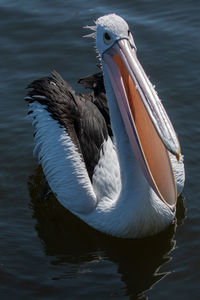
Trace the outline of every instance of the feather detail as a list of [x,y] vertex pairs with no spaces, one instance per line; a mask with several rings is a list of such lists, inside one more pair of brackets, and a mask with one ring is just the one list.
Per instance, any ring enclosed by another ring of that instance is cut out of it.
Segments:
[[88,26],[85,26],[82,28],[92,30],[93,32],[89,34],[82,36],[85,38],[91,38],[96,39],[96,26],[92,26],[86,25]]
[[34,101],[35,102],[29,103],[29,110],[33,112],[29,115],[33,120],[33,124],[35,131],[35,144],[34,155],[38,156],[39,160],[42,165],[44,173],[50,187],[63,206],[75,213],[79,213],[83,214],[88,213],[96,207],[96,199],[91,182],[84,163],[81,156],[78,151],[78,150],[72,141],[65,128],[58,123],[58,121],[53,119],[48,111],[46,110],[44,105]]

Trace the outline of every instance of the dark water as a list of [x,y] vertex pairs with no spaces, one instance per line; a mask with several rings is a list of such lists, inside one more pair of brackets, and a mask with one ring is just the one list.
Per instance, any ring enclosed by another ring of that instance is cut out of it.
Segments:
[[[1,95],[0,104],[0,228],[0,299],[145,299],[200,299],[200,204],[199,174],[200,156],[200,85],[199,81],[200,75],[200,4],[198,0],[182,1],[174,0],[160,1],[156,0],[96,1],[38,1],[20,1],[0,0],[0,91]],[[139,241],[126,241],[105,236],[88,227],[61,207],[50,193],[44,201],[44,180],[41,170],[32,156],[33,143],[31,123],[26,119],[26,106],[23,100],[26,85],[35,78],[48,74],[50,69],[55,68],[75,88],[80,89],[76,83],[77,79],[93,72],[97,71],[95,54],[90,40],[81,38],[86,32],[82,27],[98,17],[108,12],[115,12],[127,20],[132,30],[138,50],[139,59],[155,85],[174,124],[180,139],[185,157],[186,183],[183,196],[179,201],[177,226],[172,225],[168,230],[153,238]]]

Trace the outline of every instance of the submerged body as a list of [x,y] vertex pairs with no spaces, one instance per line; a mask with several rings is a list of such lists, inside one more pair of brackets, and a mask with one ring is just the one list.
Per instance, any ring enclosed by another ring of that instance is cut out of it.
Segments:
[[[76,95],[69,85],[55,72],[50,77],[37,80],[30,85],[31,90],[26,99],[29,103],[29,113],[32,118],[35,131],[35,153],[38,157],[49,185],[61,204],[94,228],[115,236],[129,238],[139,238],[158,233],[166,227],[174,220],[177,191],[179,195],[184,185],[184,167],[176,136],[163,108],[156,98],[157,105],[153,112],[149,111],[153,106],[151,97],[157,98],[153,91],[149,97],[147,92],[139,91],[132,96],[128,89],[133,90],[137,80],[140,87],[146,78],[143,69],[139,70],[145,79],[140,79],[136,73],[136,80],[129,69],[131,76],[127,84],[125,69],[118,74],[121,64],[116,56],[120,51],[128,52],[129,48],[135,50],[135,44],[125,21],[116,15],[108,15],[97,20],[95,28],[97,48],[101,57],[105,87],[102,80],[102,73],[80,80],[85,86],[93,89],[92,94]],[[141,103],[150,103],[150,108],[144,106],[148,113],[145,117],[155,130],[146,134],[154,135],[161,145],[162,157],[166,162],[164,167],[158,164],[156,157],[151,165],[151,155],[147,156],[150,151],[155,152],[154,145],[146,145],[145,133],[140,128],[142,123],[137,120],[145,116],[138,113],[143,106],[136,106],[135,101],[142,99]],[[127,70],[131,65],[128,60],[136,54],[127,53]],[[127,51],[123,51],[124,42],[129,44]],[[160,119],[159,113],[163,114]],[[108,101],[107,107],[106,96]]]

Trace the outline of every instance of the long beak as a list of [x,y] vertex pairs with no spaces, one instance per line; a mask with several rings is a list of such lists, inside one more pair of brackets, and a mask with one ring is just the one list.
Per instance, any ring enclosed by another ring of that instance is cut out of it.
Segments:
[[148,182],[161,200],[163,200],[172,210],[176,204],[177,196],[176,184],[168,152],[169,151],[179,159],[180,153],[180,145],[173,127],[163,106],[157,94],[145,73],[137,58],[135,48],[130,45],[129,41],[125,39],[120,39],[113,46],[104,52],[103,59],[106,65],[111,82],[125,126],[129,139],[136,157]]

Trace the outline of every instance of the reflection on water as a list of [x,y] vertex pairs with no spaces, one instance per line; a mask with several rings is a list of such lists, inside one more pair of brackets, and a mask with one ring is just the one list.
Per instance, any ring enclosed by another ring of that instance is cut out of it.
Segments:
[[[47,186],[40,165],[35,171],[34,175],[31,176],[28,184],[31,198],[31,206],[33,210],[33,217],[37,220],[36,229],[39,237],[43,243],[46,255],[52,256],[52,264],[66,266],[65,276],[75,276],[80,272],[87,272],[92,262],[96,261],[103,262],[108,260],[117,265],[117,269],[122,281],[125,285],[126,289],[123,293],[132,297],[137,297],[137,299],[146,299],[144,292],[148,290],[157,282],[168,274],[159,272],[160,267],[171,259],[170,253],[175,247],[174,233],[176,228],[176,224],[171,225],[168,229],[154,237],[148,238],[141,240],[127,240],[110,237],[93,229],[66,210],[60,205],[51,192],[47,193]],[[183,203],[183,198],[179,197],[177,209],[177,224],[181,223],[185,216],[185,211]],[[62,279],[57,276],[57,280]],[[116,286],[112,288],[116,291]]]

